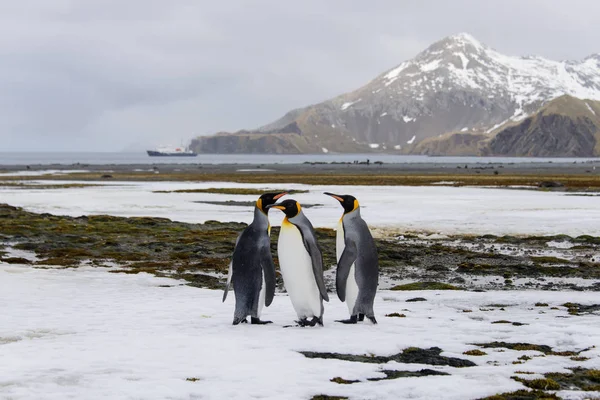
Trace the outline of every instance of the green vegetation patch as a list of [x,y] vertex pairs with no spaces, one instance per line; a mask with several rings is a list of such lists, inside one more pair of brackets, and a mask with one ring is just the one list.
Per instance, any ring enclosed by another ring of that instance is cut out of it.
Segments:
[[[31,213],[20,208],[0,203],[0,239],[16,243],[13,248],[34,252],[40,260],[35,263],[21,259],[2,258],[6,262],[32,263],[37,266],[78,267],[84,262],[94,266],[104,266],[114,262],[119,268],[110,272],[121,273],[136,273],[143,272],[185,280],[189,285],[219,289],[223,288],[224,280],[206,274],[215,273],[226,274],[237,236],[247,225],[243,223],[208,221],[203,224],[192,224],[172,221],[166,218],[140,217],[127,218],[104,215],[73,217]],[[324,255],[324,265],[326,269],[336,264],[335,253],[335,231],[320,228],[315,230]],[[275,226],[271,232],[272,252],[275,256],[279,229]],[[273,260],[278,264],[276,255]]]
[[387,314],[384,316],[388,317],[392,317],[405,318],[406,316],[405,314],[401,313],[394,312],[394,313]]
[[339,377],[335,377],[331,379],[330,380],[330,381],[335,383],[342,384],[351,384],[361,382],[358,380],[347,380],[343,378]]
[[438,282],[428,281],[426,282],[417,282],[406,284],[394,286],[389,290],[400,291],[423,290],[464,290],[454,285]]
[[554,394],[545,392],[540,390],[517,390],[519,391],[509,392],[503,393],[479,399],[480,400],[560,400],[561,398]]
[[93,184],[72,183],[66,184],[33,184],[18,182],[0,182],[0,187],[7,187],[21,189],[35,189],[39,190],[56,189],[84,188],[91,187],[99,187],[103,185]]
[[552,379],[544,378],[529,380],[514,376],[511,378],[521,383],[527,387],[532,389],[539,390],[559,390],[561,387],[557,382]]
[[484,348],[505,348],[518,351],[538,351],[546,355],[550,355],[570,357],[579,355],[581,353],[589,350],[594,347],[592,347],[577,351],[565,351],[559,352],[555,351],[549,346],[545,345],[541,345],[526,343],[510,343],[506,342],[494,341],[495,342],[483,343],[475,343],[474,345]]
[[562,306],[567,308],[568,313],[572,315],[579,315],[590,314],[595,312],[600,311],[600,304],[584,305],[576,303],[569,302],[562,305]]
[[575,368],[571,368],[572,373],[549,373],[545,374],[546,378],[555,382],[558,384],[560,389],[567,390],[573,390],[574,387],[584,391],[600,391],[600,370],[596,369],[589,369],[577,367]]
[[470,350],[463,352],[464,355],[477,356],[483,356],[487,355],[487,353],[478,349],[473,349],[471,350]]
[[435,347],[424,349],[413,347],[409,347],[401,352],[390,356],[362,355],[358,355],[323,352],[299,352],[308,358],[333,359],[347,361],[369,363],[383,364],[392,361],[400,363],[412,363],[432,365],[446,365],[454,367],[466,367],[477,366],[472,361],[458,358],[441,356],[442,349]]
[[32,261],[29,260],[21,257],[2,257],[0,253],[0,262],[2,262],[10,264],[32,264]]
[[408,371],[388,370],[384,370],[380,371],[387,376],[380,378],[368,378],[367,381],[376,381],[396,379],[401,378],[412,377],[435,376],[447,376],[451,374],[444,372],[435,370],[427,369],[422,369],[418,371]]

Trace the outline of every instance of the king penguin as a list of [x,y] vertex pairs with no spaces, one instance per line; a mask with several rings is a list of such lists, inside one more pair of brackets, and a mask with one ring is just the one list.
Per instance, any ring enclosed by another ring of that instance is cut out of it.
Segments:
[[350,315],[350,319],[338,321],[343,323],[352,324],[364,320],[365,314],[372,323],[377,324],[374,314],[373,305],[378,283],[379,268],[377,251],[375,243],[367,225],[360,215],[360,207],[356,198],[350,195],[337,195],[330,193],[324,193],[339,201],[344,209],[344,213],[338,224],[336,239],[336,253],[338,261],[336,276],[336,286],[338,297],[342,302],[346,301]]
[[313,226],[303,213],[300,205],[297,201],[289,199],[269,207],[283,210],[285,217],[281,226],[278,243],[278,255],[280,267],[285,286],[299,319],[297,323],[302,327],[306,326],[323,325],[323,300],[329,301],[323,278],[323,263],[321,250],[318,244]]
[[229,268],[229,274],[223,297],[223,303],[232,283],[235,295],[235,307],[233,325],[237,325],[241,322],[247,322],[247,316],[251,315],[251,324],[264,324],[271,323],[271,321],[261,321],[260,317],[263,306],[269,306],[274,298],[275,286],[275,270],[270,247],[270,226],[268,218],[269,206],[275,203],[278,199],[287,194],[286,192],[280,193],[266,193],[260,196],[255,205],[253,222],[240,234],[237,240]]

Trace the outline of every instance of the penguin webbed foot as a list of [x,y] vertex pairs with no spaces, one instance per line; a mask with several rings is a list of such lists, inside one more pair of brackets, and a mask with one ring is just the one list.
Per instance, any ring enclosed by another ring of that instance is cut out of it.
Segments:
[[251,324],[264,325],[272,323],[272,321],[265,321],[258,319],[260,318],[251,317]]
[[233,325],[237,325],[241,323],[247,323],[247,319],[245,318],[239,318],[235,317],[233,321]]
[[321,325],[319,326],[324,326],[322,317],[316,317],[316,316],[312,318],[311,322],[311,326],[315,326],[317,324]]
[[375,317],[373,316],[367,316],[367,317],[373,324],[377,324],[377,321]]
[[364,322],[365,314],[359,313],[358,316],[358,321],[362,322],[363,320]]
[[294,322],[296,322],[298,326],[302,327],[306,327],[306,326],[310,325],[311,322],[306,319],[308,318],[303,318],[296,321]]
[[355,314],[348,319],[344,320],[338,320],[334,321],[337,322],[345,324],[356,324],[358,320],[357,316]]

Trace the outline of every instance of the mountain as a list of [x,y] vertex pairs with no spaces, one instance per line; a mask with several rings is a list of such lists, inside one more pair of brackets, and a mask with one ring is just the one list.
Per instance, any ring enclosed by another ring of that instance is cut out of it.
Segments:
[[585,157],[600,156],[600,101],[582,100],[566,95],[553,100],[533,115],[519,123],[505,128],[495,134],[484,149],[484,154],[514,156],[560,156]]
[[563,95],[551,101],[530,116],[520,121],[508,123],[489,134],[482,133],[455,132],[424,140],[412,148],[412,154],[440,155],[509,156],[554,157],[568,156],[573,157],[587,157],[600,156],[600,101],[584,100],[567,95]]
[[[524,120],[551,100],[566,94],[582,99],[600,100],[600,54],[592,55],[581,61],[554,61],[535,56],[523,57],[506,56],[478,41],[469,34],[461,33],[440,40],[413,58],[380,75],[359,89],[315,105],[291,111],[278,120],[255,130],[220,134],[195,139],[192,144],[195,150],[202,152],[262,152],[271,153],[390,151],[419,152],[419,144],[430,138],[442,137],[450,147],[449,139],[463,141],[462,146],[469,149],[480,135],[492,134],[500,127]],[[448,132],[467,132],[475,136],[455,137]],[[445,146],[437,140],[436,144],[441,151]]]

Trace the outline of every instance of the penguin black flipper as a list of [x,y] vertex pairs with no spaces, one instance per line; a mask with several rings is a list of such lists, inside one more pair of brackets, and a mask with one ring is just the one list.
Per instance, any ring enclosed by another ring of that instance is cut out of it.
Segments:
[[231,285],[231,282],[233,274],[233,269],[232,262],[230,262],[229,265],[229,269],[227,282],[225,287],[224,290],[222,301],[223,303],[226,299]]
[[356,243],[350,240],[347,240],[343,251],[337,266],[336,277],[336,289],[338,297],[340,301],[344,302],[346,297],[346,283],[349,276],[352,265],[354,264],[357,258],[358,253]]
[[304,223],[296,225],[301,234],[305,248],[311,257],[313,272],[317,286],[320,292],[321,296],[325,301],[329,301],[329,299],[323,277],[323,262],[321,249],[316,241],[316,234],[309,220],[305,218]]
[[[223,293],[222,303],[226,300],[231,284],[233,273],[233,261],[234,260],[230,261],[229,266],[228,277],[226,285],[224,289],[224,295]],[[242,235],[241,233],[236,239],[236,241],[234,249],[236,248]]]
[[270,249],[270,246],[262,246],[261,250],[262,254],[261,259],[261,267],[262,267],[265,286],[265,306],[268,307],[272,302],[274,298],[276,283],[275,267]]

